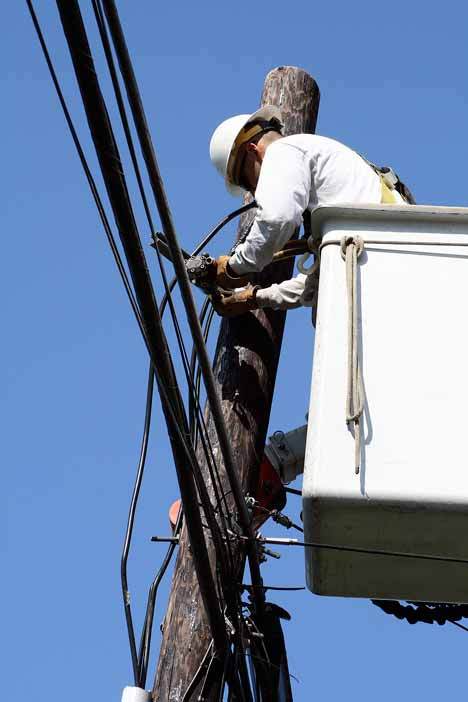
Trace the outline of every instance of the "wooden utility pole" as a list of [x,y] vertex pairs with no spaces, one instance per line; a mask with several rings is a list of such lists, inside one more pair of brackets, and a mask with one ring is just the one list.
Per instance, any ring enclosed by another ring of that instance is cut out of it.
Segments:
[[[259,310],[231,320],[225,319],[221,325],[214,364],[214,372],[228,433],[237,461],[237,470],[245,493],[251,492],[258,480],[258,470],[265,442],[282,342],[286,313],[269,310]],[[163,626],[163,637],[153,694],[155,702],[181,702],[206,652],[211,639],[206,617],[201,601],[187,535],[184,528],[181,535],[169,603]],[[286,135],[304,132],[314,134],[319,104],[319,89],[314,80],[303,70],[293,67],[280,67],[271,71],[266,78],[260,104],[274,104],[282,110]],[[294,263],[287,261],[282,264],[267,268],[260,276],[259,284],[264,287],[291,277]],[[241,218],[237,237],[242,237],[251,227],[254,215],[251,210]],[[212,418],[207,408],[206,421],[212,444],[216,447],[216,432]],[[241,583],[244,560],[239,548],[237,555],[239,566],[238,579]],[[199,685],[185,702],[193,702],[198,699]],[[205,476],[207,470],[200,455]]]

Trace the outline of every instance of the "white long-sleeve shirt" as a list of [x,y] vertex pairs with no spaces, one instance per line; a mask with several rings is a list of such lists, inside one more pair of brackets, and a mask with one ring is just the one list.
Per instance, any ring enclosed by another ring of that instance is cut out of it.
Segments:
[[[237,247],[229,262],[232,269],[238,275],[261,270],[271,261],[274,253],[282,248],[301,224],[304,211],[325,204],[381,203],[381,179],[360,155],[336,140],[316,135],[299,134],[282,138],[269,145],[265,153],[255,194],[258,210],[251,229],[245,241]],[[308,303],[302,299],[306,277],[300,273],[296,278],[259,290],[257,296],[258,306],[286,309]]]

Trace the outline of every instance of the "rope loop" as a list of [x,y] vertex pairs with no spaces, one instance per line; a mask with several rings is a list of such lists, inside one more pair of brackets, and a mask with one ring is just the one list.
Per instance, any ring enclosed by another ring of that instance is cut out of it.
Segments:
[[357,260],[359,258],[364,248],[364,242],[361,236],[345,236],[341,238],[340,246],[340,250],[342,259],[346,261],[346,251],[349,246],[353,245],[355,246],[356,256]]

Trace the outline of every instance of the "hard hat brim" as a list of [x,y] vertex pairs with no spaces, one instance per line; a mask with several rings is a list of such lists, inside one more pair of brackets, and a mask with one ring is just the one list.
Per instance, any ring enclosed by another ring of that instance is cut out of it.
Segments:
[[[244,127],[251,122],[254,122],[258,120],[263,120],[268,121],[276,118],[280,123],[282,120],[282,114],[279,108],[273,105],[265,105],[255,112],[248,116],[248,117],[239,129],[238,136]],[[230,194],[236,197],[242,196],[246,191],[245,189],[230,181],[227,170],[224,179],[226,188]],[[228,164],[232,156],[232,152],[236,140],[234,141],[228,156],[227,162]]]

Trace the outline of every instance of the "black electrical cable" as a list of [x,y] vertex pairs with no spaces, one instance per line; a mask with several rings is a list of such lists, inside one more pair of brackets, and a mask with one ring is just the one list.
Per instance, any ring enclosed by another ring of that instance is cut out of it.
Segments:
[[148,346],[144,327],[139,310],[137,305],[117,249],[96,187],[75,130],[54,70],[31,2],[27,0],[28,5],[34,25],[36,29],[57,93],[81,161],[102,220],[121,275],[134,312],[138,322],[147,346]]
[[[223,487],[217,464],[213,456],[213,466],[216,478],[218,508],[220,513],[227,522],[230,528],[232,528],[232,516],[226,498],[226,493]],[[193,413],[198,410],[203,427],[206,433],[208,433],[205,422],[205,419],[199,402],[201,382],[201,370],[198,366],[196,370],[196,355],[193,351],[191,367],[194,376],[196,372],[195,383],[196,395],[197,401],[195,407],[189,407],[189,420],[193,422]],[[208,317],[204,329],[204,339],[206,344],[215,311],[208,303],[209,307]],[[198,441],[202,434],[198,435],[198,425],[194,427],[194,444],[197,445]],[[202,322],[205,308],[203,308],[200,318]],[[221,501],[225,511],[222,513]]]
[[[95,182],[88,164],[67,106],[53,65],[31,0],[26,0],[27,4],[43,53],[47,65],[70,132],[98,211],[133,311],[144,337],[145,333],[140,313],[108,220]],[[124,604],[133,666],[135,672],[137,663],[134,632],[129,600],[126,570],[126,566],[138,495],[140,489],[146,451],[146,447],[143,445],[130,509],[124,548],[121,564],[122,589],[124,597]],[[147,397],[152,397],[153,380],[154,375],[151,369]],[[144,435],[147,436],[148,404],[147,406]],[[136,680],[139,675],[135,675]]]
[[134,284],[137,298],[144,321],[153,362],[158,373],[158,382],[172,447],[191,541],[193,545],[194,563],[200,585],[200,589],[216,648],[224,651],[226,644],[226,635],[224,621],[218,606],[213,606],[216,601],[216,591],[208,559],[200,515],[195,503],[195,486],[192,475],[187,471],[185,455],[190,455],[190,464],[193,468],[196,463],[181,429],[185,427],[186,419],[170,356],[158,311],[127,190],[117,147],[113,138],[103,98],[100,89],[85,29],[77,0],[56,0],[72,58],[92,136],[110,200],[114,213]]
[[230,657],[228,654],[226,657],[221,680],[220,686],[220,690],[218,700],[218,702],[222,702],[223,700],[224,694],[227,675],[228,670],[230,663]]
[[134,314],[144,337],[141,315],[118,249],[94,179],[88,164],[67,106],[54,68],[45,41],[32,1],[33,0],[26,0],[26,1],[39,42],[67,124],[85,174],[94,200],[113,254]]
[[293,494],[297,496],[302,496],[302,492],[303,491],[292,488],[291,488],[287,486],[284,486],[284,490],[288,493]]
[[468,632],[468,627],[466,627],[458,622],[452,620],[448,620],[449,622],[467,632]]
[[[407,558],[464,564],[468,565],[468,559],[460,559],[446,556],[437,556],[426,554],[409,553],[366,548],[362,548],[314,542],[305,542],[292,539],[268,538],[255,539],[261,543],[286,546],[296,546],[359,553],[395,557]],[[246,538],[235,534],[235,538]]]
[[[150,228],[150,233],[154,233],[154,227],[139,168],[130,128],[120,87],[105,24],[102,10],[98,0],[92,0],[94,10],[109,70],[126,139],[144,207]],[[168,283],[160,253],[158,248],[156,251],[165,288],[168,299],[177,340],[182,359],[191,397],[193,394],[193,386],[187,371],[188,358],[177,316],[168,287]],[[221,547],[221,542],[218,538],[218,560],[222,560]],[[210,509],[209,505],[205,504],[204,506],[208,519]],[[208,461],[206,442],[203,446]],[[214,456],[211,448],[211,456],[214,461]]]
[[455,620],[468,617],[468,604],[410,602],[406,605],[401,604],[398,600],[371,600],[374,605],[378,607],[387,614],[395,616],[399,620],[405,620],[410,624],[422,623],[443,625],[447,622],[456,623]]
[[[158,588],[168,568],[176,547],[176,543],[171,543],[168,549],[158,572],[151,585],[148,595],[148,599],[140,645],[139,660],[139,676],[143,688],[146,684],[147,672],[148,667],[155,607]],[[180,510],[178,516],[174,531],[175,536],[180,533],[183,517],[182,509]]]
[[[150,428],[154,382],[154,370],[152,364],[150,364],[147,393],[144,428],[139,461],[129,512],[126,531],[121,559],[121,583],[125,614],[133,667],[134,667],[134,672],[139,670],[138,656],[136,648],[136,644],[130,600],[130,594],[128,589],[127,564],[134,523],[137,504],[143,477],[147,451]],[[137,671],[136,678],[138,688],[142,685]]]
[[[145,330],[135,298],[98,191],[67,106],[54,68],[45,41],[40,25],[31,0],[26,0],[33,24],[60,103],[71,135],[87,180],[120,274],[133,311],[143,336],[145,339]],[[138,683],[137,664],[136,645],[128,591],[127,573],[126,573],[128,554],[135,515],[136,505],[143,475],[148,435],[149,420],[151,413],[151,404],[154,374],[150,363],[151,371],[148,383],[147,402],[144,435],[139,464],[129,514],[121,563],[121,580],[125,614],[135,680]]]
[[235,664],[231,673],[230,687],[232,686],[234,692],[238,694],[242,702],[259,702],[259,698],[257,692],[252,692],[251,677],[247,669],[247,664],[246,659],[247,655],[243,649],[242,643],[240,646],[241,650],[239,653],[239,646],[236,647],[234,659]]
[[[266,591],[270,590],[273,591],[301,591],[307,589],[303,586],[273,586],[263,585],[262,588]],[[243,583],[239,586],[248,592],[252,589],[252,585]]]
[[255,502],[254,508],[264,513],[273,519],[277,523],[283,526],[288,529],[293,528],[301,533],[304,533],[304,529],[298,525],[294,523],[291,519],[278,510],[270,510],[265,508],[256,501]]
[[[151,641],[151,637],[157,592],[159,585],[170,564],[176,545],[171,543],[159,571],[150,588],[142,635],[139,658],[140,664],[140,678],[142,686],[145,687]],[[191,255],[197,255],[204,247],[224,226],[244,212],[255,206],[255,202],[237,209],[221,219],[197,246]],[[204,302],[200,316],[200,322],[203,324],[206,313],[210,311],[206,325],[204,338],[206,342],[210,326],[215,312],[208,299]],[[161,302],[159,310],[162,319],[169,298],[167,294]],[[190,422],[192,439],[196,448],[197,440],[195,433],[196,427],[192,424],[193,418]],[[223,490],[222,497],[229,522],[231,519],[231,515],[226,503],[226,495]],[[193,352],[191,364],[191,376],[195,376],[195,368],[196,356]],[[169,285],[171,291],[177,283],[177,277],[174,277]],[[199,397],[200,379],[196,385],[196,395]],[[177,527],[174,533],[178,532]]]
[[[219,221],[215,226],[201,241],[191,255],[196,255],[218,234],[220,230],[235,218],[256,206],[256,202],[253,201],[233,211]],[[214,314],[214,311],[208,299],[204,302],[200,316],[200,323],[203,324],[204,317],[208,309],[210,309],[210,313],[204,333],[204,342],[207,343],[208,336]],[[191,430],[196,431],[193,427],[195,406],[197,403],[192,402],[190,396],[189,401],[189,419]],[[196,348],[192,349],[192,358],[190,366],[191,370],[191,376],[195,377],[196,355]],[[195,395],[198,398],[200,394],[201,374],[201,370],[198,366]],[[160,311],[161,317],[164,313],[165,309],[170,293],[166,293],[161,302]],[[226,499],[226,494],[222,490],[222,497],[229,520],[230,522],[230,511],[227,506]],[[169,291],[172,291],[177,282],[177,275],[169,284]],[[197,434],[195,434],[194,443],[197,444]]]
[[[51,64],[48,59],[49,67],[55,84],[68,122],[72,132],[79,154],[82,159],[83,166],[90,182],[90,185],[103,221],[107,234],[109,228],[106,216],[99,199],[92,177],[85,161],[81,146],[77,140],[76,133],[72,124]],[[138,495],[141,484],[142,470],[144,463],[144,454],[146,453],[147,441],[147,433],[145,428],[145,435],[143,440],[142,453],[138,470],[134,493],[130,510],[129,518],[122,561],[124,571],[126,571],[126,564],[131,536],[131,530],[134,518],[134,512],[136,504],[135,499]],[[141,193],[148,219],[151,223],[151,218],[149,210],[142,185],[134,152],[133,151],[132,157]],[[131,290],[122,265],[118,260],[119,269],[123,272],[123,278],[128,292],[130,291],[129,296],[133,309],[141,323],[141,318]],[[124,596],[124,600],[128,606],[126,606],[126,616],[130,615],[126,577],[126,572],[123,575],[122,585]],[[95,2],[93,4],[98,21],[98,25],[102,31],[102,25],[99,21],[98,8]],[[224,219],[222,225],[223,226],[232,218],[238,213]],[[28,1],[28,5],[32,11],[33,22],[35,19],[34,10]],[[248,206],[240,209],[244,211],[255,205],[253,203]],[[132,659],[134,655],[135,646],[131,646],[132,650]],[[111,247],[115,249],[115,243],[111,240]],[[216,229],[207,240],[209,240],[217,231]],[[202,248],[206,243],[206,239],[202,244]],[[42,45],[45,50],[45,44],[41,41]],[[39,30],[40,40],[42,38]],[[153,378],[153,371],[150,376]],[[46,61],[48,56],[46,52]],[[37,24],[36,29],[39,29]],[[111,238],[113,233],[110,233]],[[145,420],[145,427],[147,423]],[[132,630],[133,626],[129,628]]]
[[[136,178],[141,198],[151,234],[154,232],[154,226],[137,158],[130,127],[120,86],[104,19],[103,11],[99,0],[92,0],[96,21],[99,30],[110,75],[125,136]],[[174,307],[171,305],[171,313],[181,354],[186,350],[182,351],[181,345],[184,346],[183,339],[178,322]],[[166,293],[170,297],[170,292],[168,289],[168,284],[162,260],[158,249],[157,255],[160,268]]]
[[[185,264],[176,235],[173,222],[146,119],[136,79],[114,0],[103,0],[103,4],[127,93],[151,184],[166,238],[170,249],[174,267],[178,277],[182,298],[203,373],[203,377],[214,423],[218,436],[219,444],[225,467],[231,486],[242,529],[247,536],[253,536],[247,508],[238,477],[234,458],[222,412],[220,399],[217,394],[210,360],[207,353],[193,299]],[[257,552],[254,544],[248,541],[247,550],[252,579],[261,585],[261,578]],[[263,611],[263,600],[261,596],[257,596],[259,610]]]
[[[190,374],[195,383],[195,388],[199,396],[200,386],[198,382],[197,367],[197,360],[196,349],[192,348],[190,364]],[[207,339],[207,332],[205,327],[204,329],[205,319],[210,310],[213,311],[209,298],[207,298],[203,303],[199,316],[200,323],[204,331],[203,337],[206,344]],[[194,414],[195,406],[191,398],[189,398],[188,412],[189,418],[189,423],[192,428],[194,421]]]
[[[137,181],[140,194],[148,222],[151,235],[154,231],[154,226],[148,202],[146,195],[133,141],[119,82],[105,23],[101,5],[98,0],[92,0],[95,16],[103,45],[104,51],[112,82],[120,116]],[[186,353],[184,344],[174,307],[171,303],[171,313],[181,354]],[[165,272],[159,250],[157,250],[159,265],[161,271],[166,292],[170,301],[170,293]]]
[[[198,255],[213,238],[218,234],[221,229],[234,219],[252,208],[257,206],[256,201],[251,202],[233,211],[221,219],[209,233],[204,237],[200,243],[192,253],[192,256]],[[161,300],[160,313],[162,317],[165,307],[167,303],[165,295]],[[169,285],[169,289],[172,291],[178,281],[177,276],[174,276]]]
[[140,194],[147,219],[150,227],[150,231],[154,233],[154,227],[151,215],[135,150],[129,124],[114,62],[111,47],[106,28],[102,8],[97,0],[92,0],[93,10],[103,46],[106,59],[110,74],[116,100],[132,162],[135,173]]
[[[148,600],[147,612],[145,618],[145,622],[141,641],[145,640],[145,645],[142,653],[140,653],[140,679],[143,685],[146,678],[152,627],[156,594],[160,582],[169,564],[175,545],[171,545],[173,547],[169,549],[164,562],[156,579],[151,588]],[[228,552],[231,556],[231,563],[232,561],[231,549],[229,544]],[[202,494],[202,487],[200,490]],[[214,479],[212,475],[213,483]],[[216,485],[214,484],[215,490]]]

